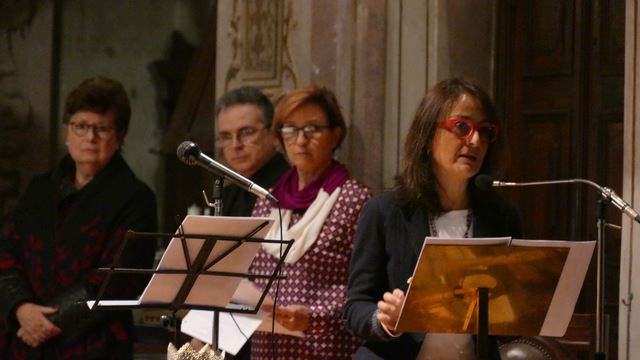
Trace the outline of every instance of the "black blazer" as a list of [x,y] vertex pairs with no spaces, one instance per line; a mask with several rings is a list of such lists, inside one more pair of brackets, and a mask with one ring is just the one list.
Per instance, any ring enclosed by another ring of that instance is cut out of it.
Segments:
[[[407,291],[407,279],[412,275],[425,238],[430,233],[426,213],[421,207],[400,206],[395,192],[386,192],[372,199],[366,204],[359,220],[350,267],[350,273],[345,310],[346,329],[365,341],[356,354],[355,359],[415,359],[421,346],[425,334],[415,333],[406,333],[397,338],[393,338],[386,334],[375,317],[376,305],[385,292],[398,288]],[[522,238],[522,228],[519,214],[514,207],[492,192],[483,196],[483,201],[476,201],[473,207],[473,237],[495,237],[510,236],[514,238]]]
[[[222,216],[251,216],[256,200],[256,196],[252,193],[245,190],[231,183],[227,183],[223,189],[222,194],[223,207],[222,212]],[[290,165],[281,153],[277,152],[264,166],[251,176],[250,180],[266,189],[273,187],[283,174],[289,169]]]

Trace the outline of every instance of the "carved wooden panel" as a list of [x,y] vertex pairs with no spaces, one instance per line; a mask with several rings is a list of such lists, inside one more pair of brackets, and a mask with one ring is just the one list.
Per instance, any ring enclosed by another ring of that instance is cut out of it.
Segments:
[[[620,193],[622,181],[623,132],[624,0],[541,0],[513,1],[505,0],[500,3],[501,21],[501,51],[497,83],[505,85],[496,92],[502,96],[498,101],[509,120],[511,160],[509,173],[515,181],[585,178],[611,188]],[[592,189],[579,184],[506,191],[508,197],[522,208],[526,237],[571,240],[596,240],[596,201],[599,195]],[[607,358],[617,358],[618,293],[620,248],[620,231],[613,229],[607,231],[605,277],[605,312],[609,319]],[[575,312],[594,312],[596,281],[595,267],[593,261]],[[619,224],[621,215],[617,209],[607,207],[608,222]]]
[[527,16],[522,20],[526,22],[525,36],[523,40],[527,45],[527,50],[524,62],[526,75],[534,75],[551,74],[556,75],[572,73],[573,49],[573,28],[566,24],[572,24],[574,16],[574,2],[566,0],[536,0],[523,2],[524,10]]
[[[570,144],[563,140],[569,138],[570,126],[567,113],[558,113],[545,112],[534,114],[523,114],[522,125],[518,131],[520,135],[516,137],[520,149],[518,159],[520,170],[516,180],[521,181],[532,181],[567,178],[569,174],[566,164],[570,157]],[[564,239],[568,231],[569,215],[564,207],[568,193],[567,187],[559,186],[537,187],[521,188],[515,191],[524,219],[525,233],[528,238],[541,238]]]
[[599,12],[600,25],[599,29],[599,37],[597,40],[601,42],[600,47],[600,70],[602,74],[613,75],[622,75],[624,68],[624,53],[625,5],[623,1],[615,0],[603,0],[598,3],[600,6],[595,10]]
[[572,84],[570,79],[563,77],[551,77],[545,76],[543,77],[530,78],[522,84],[522,111],[527,112],[566,111],[571,105],[574,94],[570,89]]

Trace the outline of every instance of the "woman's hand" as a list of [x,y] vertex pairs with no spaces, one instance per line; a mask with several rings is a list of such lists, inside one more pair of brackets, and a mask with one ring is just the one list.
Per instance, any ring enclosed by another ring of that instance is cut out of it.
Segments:
[[[309,310],[306,306],[300,305],[290,305],[285,307],[276,306],[276,321],[289,330],[294,331],[303,331],[307,329],[309,321]],[[263,305],[261,309],[272,315],[273,313],[273,306],[269,305]]]
[[386,291],[383,296],[383,300],[379,301],[377,304],[378,309],[377,318],[384,327],[393,335],[395,335],[394,331],[396,323],[399,317],[401,308],[404,301],[405,295],[403,291],[399,289],[395,289],[392,293]]
[[36,348],[49,339],[60,334],[62,330],[52,323],[47,317],[57,312],[57,308],[48,307],[30,303],[22,303],[16,310],[16,317],[20,325],[17,335],[21,340],[31,347]]

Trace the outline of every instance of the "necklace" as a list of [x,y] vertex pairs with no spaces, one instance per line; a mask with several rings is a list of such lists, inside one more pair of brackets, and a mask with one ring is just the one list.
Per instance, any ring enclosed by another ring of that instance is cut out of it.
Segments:
[[[468,239],[473,218],[471,209],[469,209],[467,213],[466,220],[466,229],[463,237]],[[438,233],[437,229],[435,225],[435,219],[431,214],[428,216],[428,220],[430,231],[430,233],[432,237],[438,237]]]

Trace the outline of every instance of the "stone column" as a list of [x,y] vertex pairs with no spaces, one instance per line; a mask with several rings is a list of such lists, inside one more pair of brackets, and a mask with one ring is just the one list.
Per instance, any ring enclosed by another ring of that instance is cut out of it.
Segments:
[[[634,209],[640,209],[640,38],[640,0],[626,0],[625,46],[624,131],[623,180],[623,198],[631,203]],[[621,265],[620,276],[620,295],[621,303],[619,309],[619,359],[635,359],[640,358],[640,344],[637,340],[640,336],[640,312],[633,310],[633,305],[637,306],[637,300],[632,299],[634,295],[640,295],[640,224],[632,222],[628,217],[623,216],[622,227]]]

